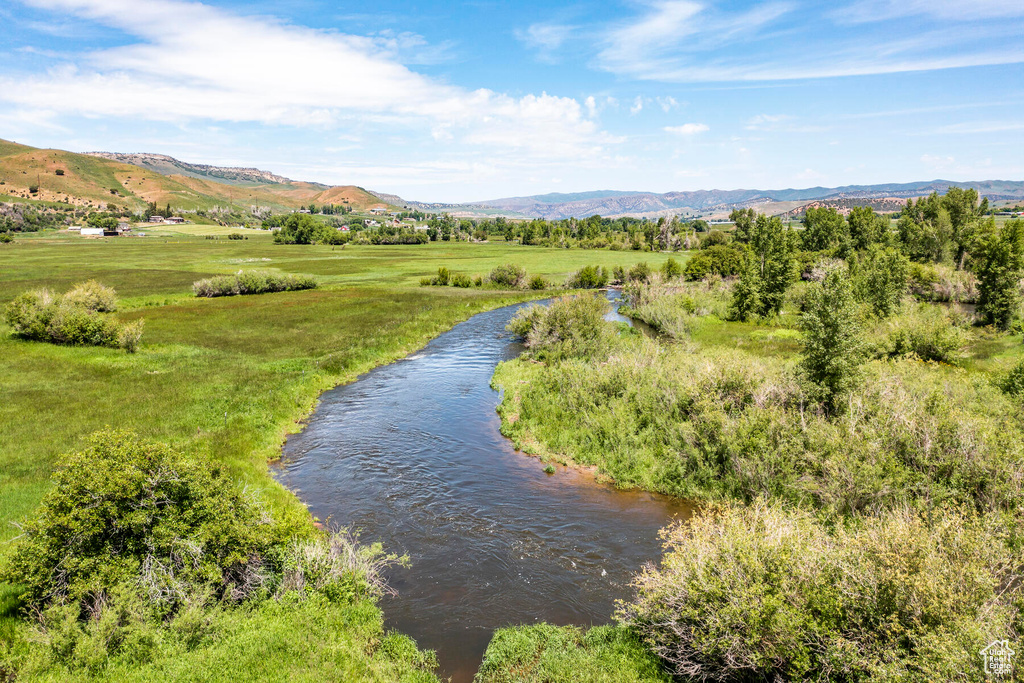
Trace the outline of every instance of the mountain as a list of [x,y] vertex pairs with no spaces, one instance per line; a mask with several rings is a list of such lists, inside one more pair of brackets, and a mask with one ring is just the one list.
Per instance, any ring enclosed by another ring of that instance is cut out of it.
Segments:
[[466,205],[485,210],[500,210],[516,215],[535,216],[549,219],[580,218],[597,214],[609,217],[629,216],[644,217],[683,214],[712,216],[726,214],[736,208],[756,207],[759,211],[778,214],[798,212],[803,204],[814,202],[845,208],[860,204],[878,204],[879,208],[893,204],[883,200],[900,200],[929,194],[934,191],[944,193],[952,186],[977,189],[979,193],[993,201],[1024,199],[1024,182],[995,180],[970,182],[935,180],[911,183],[843,186],[832,188],[819,187],[800,189],[764,190],[705,190],[663,193],[608,191],[600,191],[569,194],[550,194],[489,200]]
[[184,162],[166,155],[149,153],[86,152],[85,154],[142,167],[163,175],[181,175],[194,178],[211,179],[231,184],[284,184],[293,183],[291,179],[255,168],[224,167]]
[[150,202],[180,210],[259,207],[277,211],[290,211],[309,204],[346,204],[362,210],[392,203],[356,186],[328,186],[317,183],[294,181],[259,169],[218,167],[187,163],[164,155],[99,153],[81,154],[60,150],[35,148],[0,139],[0,201],[6,196],[72,203],[76,205],[103,207],[109,204],[138,210]]

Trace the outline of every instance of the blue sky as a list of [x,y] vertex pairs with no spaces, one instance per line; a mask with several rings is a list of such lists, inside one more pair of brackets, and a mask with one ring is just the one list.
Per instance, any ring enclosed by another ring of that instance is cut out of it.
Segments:
[[847,0],[828,4],[787,0],[764,3],[658,0],[620,2],[376,2],[176,0],[5,0],[0,10],[0,137],[38,146],[85,150],[161,152],[199,163],[257,166],[298,179],[357,185],[425,201],[468,201],[515,195],[607,189],[656,191],[796,187],[924,180],[1024,179],[1024,3],[1019,0]]

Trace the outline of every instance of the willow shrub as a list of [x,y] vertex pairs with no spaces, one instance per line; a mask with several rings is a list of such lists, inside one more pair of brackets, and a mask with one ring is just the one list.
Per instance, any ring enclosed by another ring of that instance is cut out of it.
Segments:
[[709,315],[721,320],[727,314],[731,293],[731,284],[719,278],[711,278],[697,282],[669,281],[656,281],[651,283],[631,282],[623,287],[623,293],[629,306],[621,312],[648,324],[659,332],[674,339],[684,339],[705,322]]
[[593,465],[621,486],[634,486],[691,499],[732,499],[748,501],[767,496],[841,513],[886,509],[898,504],[933,505],[952,500],[981,509],[1012,509],[1024,504],[1024,427],[1017,402],[983,376],[913,361],[871,361],[864,366],[863,381],[846,396],[842,418],[830,419],[803,394],[792,364],[731,349],[704,348],[697,354],[635,338],[618,342],[601,361],[566,357],[543,366],[521,360],[500,364],[493,383],[506,389],[501,406],[504,432],[522,446],[584,465]]
[[658,567],[649,566],[635,579],[636,599],[619,605],[619,618],[638,632],[671,672],[689,681],[816,680],[866,681],[985,680],[979,651],[994,639],[1019,639],[1021,624],[1018,571],[1024,557],[1012,548],[1013,529],[997,515],[980,515],[953,507],[926,516],[902,508],[877,517],[859,517],[830,530],[810,514],[760,502],[748,507],[732,506],[709,510],[663,531],[666,553]]
[[169,649],[188,651],[219,637],[211,625],[224,618],[224,610],[243,603],[251,607],[266,603],[311,600],[346,605],[384,593],[383,569],[402,558],[384,555],[379,545],[361,546],[345,533],[315,537],[308,528],[290,528],[273,520],[257,500],[239,490],[226,471],[158,444],[143,442],[129,432],[106,431],[94,435],[85,450],[65,456],[36,515],[22,524],[23,532],[7,550],[0,579],[23,587],[22,599],[35,617],[39,634],[28,656],[28,668],[96,671],[120,663],[145,664]]
[[290,274],[280,274],[251,270],[247,271],[243,270],[233,275],[221,276],[196,281],[193,285],[193,291],[197,297],[214,297],[244,295],[313,289],[318,286],[317,280],[310,276]]
[[102,346],[120,348],[130,352],[136,351],[142,335],[144,321],[140,319],[129,323],[123,323],[109,316],[98,313],[116,309],[116,296],[113,290],[92,281],[79,285],[63,296],[57,295],[46,289],[35,290],[21,294],[8,304],[5,310],[5,319],[17,335],[25,339],[77,346]]
[[614,331],[603,319],[608,310],[608,302],[601,296],[582,295],[577,297],[564,297],[557,299],[548,306],[534,305],[520,309],[508,324],[506,329],[524,340],[525,344],[534,356],[547,359],[572,357],[579,358],[594,358],[603,356],[609,350]]

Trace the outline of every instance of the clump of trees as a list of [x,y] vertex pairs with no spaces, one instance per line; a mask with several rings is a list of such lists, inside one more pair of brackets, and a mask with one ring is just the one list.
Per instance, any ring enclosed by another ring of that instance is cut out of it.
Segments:
[[274,232],[274,242],[280,244],[329,244],[334,245],[345,244],[349,238],[343,232],[331,227],[307,214],[296,213],[288,216]]
[[319,282],[312,276],[293,274],[281,274],[252,270],[242,270],[235,274],[199,280],[193,284],[193,291],[197,297],[217,297],[269,293],[287,291],[315,289]]
[[604,287],[608,284],[609,278],[608,272],[602,267],[588,264],[568,277],[565,284],[566,288],[571,289],[599,289]]
[[123,349],[131,353],[137,351],[145,322],[141,319],[131,322],[121,322],[110,316],[101,314],[116,310],[116,292],[92,280],[76,286],[63,295],[57,295],[45,288],[21,294],[8,304],[5,310],[5,319],[17,336],[27,339],[76,346],[104,346]]

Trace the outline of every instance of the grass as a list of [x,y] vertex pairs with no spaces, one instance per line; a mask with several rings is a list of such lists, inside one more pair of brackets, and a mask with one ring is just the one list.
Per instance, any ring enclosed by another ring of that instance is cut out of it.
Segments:
[[498,630],[487,649],[474,683],[544,683],[558,681],[572,681],[576,683],[667,683],[672,679],[663,672],[657,658],[645,649],[637,637],[628,629],[616,626],[601,626],[586,630],[576,627],[558,627],[544,623]]
[[[419,280],[443,265],[468,274],[485,274],[497,265],[514,261],[558,283],[584,264],[629,265],[640,259],[659,264],[664,255],[522,247],[501,242],[490,244],[440,243],[410,247],[275,246],[264,232],[241,242],[182,235],[140,239],[88,240],[49,232],[0,248],[0,306],[26,290],[45,286],[58,291],[90,278],[116,288],[121,299],[118,316],[124,319],[144,318],[147,326],[139,352],[132,356],[113,349],[63,347],[18,339],[0,322],[0,442],[3,446],[0,474],[0,544],[18,533],[12,523],[30,514],[45,492],[56,455],[80,445],[84,436],[107,426],[131,428],[144,438],[168,442],[182,451],[222,463],[242,485],[259,490],[277,514],[312,523],[303,505],[268,476],[268,461],[278,457],[283,436],[299,429],[322,391],[416,350],[442,331],[480,311],[544,295],[540,292],[418,287]],[[199,300],[190,291],[194,280],[246,268],[317,276],[322,285],[317,290]],[[230,642],[243,643],[249,625],[210,650],[208,665],[235,660],[242,679],[267,663],[254,654],[244,663]],[[19,640],[24,633],[13,586],[0,586],[0,642]],[[289,654],[272,674],[294,672],[297,679],[317,677],[316,660]],[[276,653],[270,625],[260,627],[268,654]],[[168,659],[169,677],[195,677]],[[318,643],[330,631],[310,629],[309,638]]]

